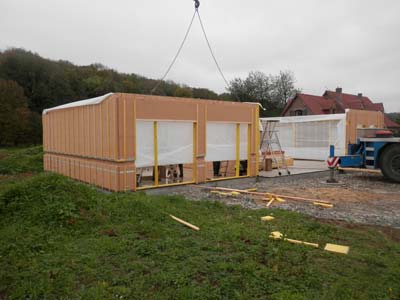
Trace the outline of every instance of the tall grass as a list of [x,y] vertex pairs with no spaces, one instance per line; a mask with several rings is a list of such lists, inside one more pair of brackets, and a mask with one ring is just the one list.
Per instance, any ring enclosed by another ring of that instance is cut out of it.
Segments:
[[43,171],[43,150],[42,146],[34,146],[36,147],[22,148],[0,148],[0,174],[13,175],[23,173],[37,173]]

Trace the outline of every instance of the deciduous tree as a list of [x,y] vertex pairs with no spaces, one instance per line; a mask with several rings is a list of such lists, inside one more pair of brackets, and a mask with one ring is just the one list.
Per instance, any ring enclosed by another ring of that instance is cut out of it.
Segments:
[[24,142],[24,138],[29,129],[30,114],[31,113],[28,107],[28,101],[24,94],[23,88],[14,81],[0,79],[0,144],[10,144],[17,145]]

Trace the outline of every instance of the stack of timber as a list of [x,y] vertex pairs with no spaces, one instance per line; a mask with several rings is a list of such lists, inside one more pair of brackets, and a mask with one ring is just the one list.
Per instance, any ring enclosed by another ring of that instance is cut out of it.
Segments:
[[[272,169],[283,168],[284,166],[283,162],[281,157],[276,157],[277,162],[274,162],[272,156],[268,156],[270,157],[266,157],[266,159],[271,159],[272,163]],[[286,166],[293,166],[294,164],[294,159],[292,157],[288,156],[284,156],[284,159],[286,163]]]
[[285,161],[287,166],[293,166],[294,164],[294,160],[291,156],[286,156],[284,151],[280,152],[281,151],[274,151],[274,153],[268,152],[263,152],[261,156],[260,157],[260,170],[265,171],[271,171],[272,169],[283,168],[284,166],[284,162],[283,164],[282,157]]

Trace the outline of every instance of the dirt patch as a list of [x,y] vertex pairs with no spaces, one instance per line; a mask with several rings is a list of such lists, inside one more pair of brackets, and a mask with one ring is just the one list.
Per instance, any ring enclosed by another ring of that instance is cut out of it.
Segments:
[[313,198],[317,199],[330,201],[334,202],[338,201],[353,202],[357,202],[361,201],[378,199],[381,200],[398,200],[400,196],[396,193],[389,193],[375,192],[371,191],[367,192],[348,188],[344,187],[312,188],[300,187],[296,189],[290,188],[275,188],[271,190],[271,193],[282,194],[290,196],[297,196],[309,198]]
[[[257,188],[257,192],[265,192],[330,201],[334,206],[331,208],[324,208],[316,206],[311,203],[293,200],[288,200],[284,203],[274,202],[271,207],[299,212],[313,216],[320,219],[330,219],[354,223],[387,226],[400,229],[400,184],[387,181],[380,174],[371,174],[353,173],[341,174],[337,176],[339,183],[332,185],[327,184],[328,173],[321,172],[317,173],[269,178],[262,178],[250,181],[222,181],[211,185],[239,189]],[[209,200],[221,202],[230,205],[238,205],[250,209],[266,208],[266,202],[248,195],[230,196],[224,196],[213,194],[209,190],[196,187],[187,186],[178,188],[154,191],[158,193],[181,195],[191,200]],[[394,238],[398,237],[397,233],[390,233]],[[386,229],[382,231],[389,234]]]
[[400,242],[400,229],[397,229],[392,227],[384,226],[372,225],[360,224],[350,223],[342,221],[336,220],[330,220],[324,219],[319,221],[327,224],[331,224],[342,227],[348,229],[353,229],[365,231],[370,229],[374,229],[380,232],[386,236],[390,239],[397,242]]

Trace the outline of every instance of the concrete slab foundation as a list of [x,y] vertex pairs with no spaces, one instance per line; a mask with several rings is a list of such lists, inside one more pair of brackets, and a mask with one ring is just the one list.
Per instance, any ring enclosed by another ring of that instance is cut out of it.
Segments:
[[[303,160],[294,160],[294,165],[290,167],[289,168],[290,174],[292,175],[310,173],[314,172],[327,171],[328,169],[327,165],[325,161]],[[278,171],[279,170],[275,169],[271,171],[260,171],[259,176],[271,178],[272,177],[279,177]],[[282,169],[281,170],[282,176],[283,176],[287,175],[286,170]]]

